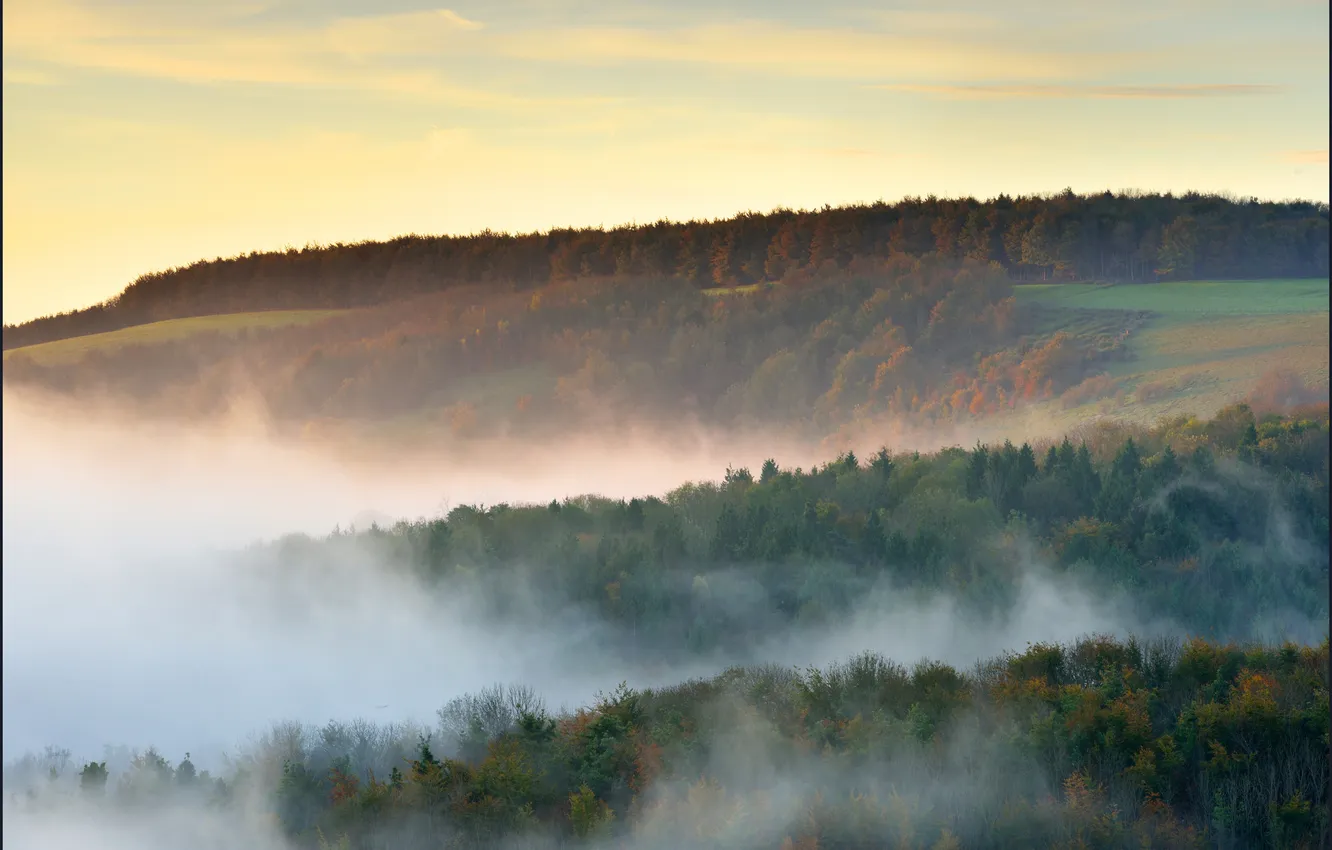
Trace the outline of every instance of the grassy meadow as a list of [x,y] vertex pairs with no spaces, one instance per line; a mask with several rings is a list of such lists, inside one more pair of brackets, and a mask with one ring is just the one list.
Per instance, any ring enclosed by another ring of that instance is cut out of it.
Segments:
[[1054,308],[1108,310],[1145,310],[1165,316],[1278,315],[1329,311],[1329,281],[1295,279],[1291,280],[1230,281],[1189,281],[1146,284],[1026,284],[1015,287],[1020,301]]
[[134,326],[119,330],[70,338],[7,350],[3,354],[5,361],[19,352],[44,366],[75,362],[94,352],[106,353],[130,345],[148,345],[184,339],[195,334],[213,332],[233,334],[254,330],[264,330],[312,323],[346,311],[331,310],[279,310],[202,316],[169,320]]
[[1047,412],[1059,420],[1072,422],[1094,412],[1143,421],[1183,413],[1205,415],[1250,393],[1264,376],[1280,368],[1295,373],[1311,387],[1329,385],[1329,281],[1303,280],[1266,280],[1262,281],[1209,281],[1127,285],[1051,284],[1016,286],[1019,304],[1037,309],[1042,330],[1066,329],[1072,334],[1113,332],[1116,328],[1132,328],[1126,341],[1131,357],[1108,368],[1107,390],[1112,396],[1080,405],[1046,404]]

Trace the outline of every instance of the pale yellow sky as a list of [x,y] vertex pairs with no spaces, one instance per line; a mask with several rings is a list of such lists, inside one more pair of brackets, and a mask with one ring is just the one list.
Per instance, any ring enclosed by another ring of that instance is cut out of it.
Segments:
[[521,230],[686,218],[932,194],[944,196],[1119,189],[1226,191],[1269,198],[1328,199],[1328,3],[1195,0],[849,4],[766,2],[589,3],[578,0],[516,0],[452,4],[295,0],[248,3],[63,0],[8,0],[4,5],[4,321],[10,323],[103,300],[144,272],[244,251],[421,233]]

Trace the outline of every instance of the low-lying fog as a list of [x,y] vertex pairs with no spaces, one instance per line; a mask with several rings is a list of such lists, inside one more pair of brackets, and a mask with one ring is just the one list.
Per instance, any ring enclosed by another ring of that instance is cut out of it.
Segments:
[[979,628],[951,615],[951,600],[873,595],[835,630],[786,636],[762,646],[751,659],[702,659],[688,668],[647,669],[617,655],[614,641],[593,622],[552,600],[528,599],[516,619],[486,622],[471,598],[453,589],[430,592],[405,577],[374,576],[369,549],[280,581],[237,554],[246,544],[296,531],[319,536],[368,516],[403,518],[434,516],[462,503],[537,502],[590,492],[616,497],[663,493],[686,480],[717,479],[728,464],[757,466],[767,453],[791,464],[827,457],[815,448],[698,440],[658,443],[646,438],[600,442],[592,435],[544,447],[501,446],[450,461],[425,456],[340,463],[330,452],[277,442],[254,420],[231,421],[206,428],[148,424],[108,412],[55,407],[5,391],[3,414],[3,745],[6,761],[51,744],[71,749],[76,761],[102,757],[104,745],[155,746],[174,763],[188,749],[201,768],[215,764],[220,754],[282,718],[322,724],[330,719],[431,720],[447,700],[501,681],[529,684],[553,706],[581,704],[622,680],[641,686],[716,672],[733,660],[771,660],[786,664],[827,663],[870,648],[905,663],[926,656],[963,664],[1038,640],[1067,640],[1091,632],[1144,630],[1121,606],[1043,577],[1034,566],[1021,600],[1006,622]]

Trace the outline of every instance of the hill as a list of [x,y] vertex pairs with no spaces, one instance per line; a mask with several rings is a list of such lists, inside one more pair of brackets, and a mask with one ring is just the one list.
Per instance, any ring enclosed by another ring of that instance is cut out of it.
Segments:
[[241,393],[257,395],[279,423],[309,433],[352,430],[402,439],[556,433],[578,424],[644,422],[790,431],[815,439],[873,429],[876,422],[965,423],[1037,414],[1057,429],[1098,414],[1143,419],[1179,412],[1206,414],[1252,393],[1263,378],[1268,407],[1325,398],[1328,375],[1328,281],[1305,280],[1097,285],[1014,285],[999,265],[929,256],[796,274],[773,286],[702,290],[675,279],[585,279],[550,283],[522,293],[472,286],[374,307],[334,311],[271,312],[178,320],[6,351],[5,382],[82,396],[103,395],[133,403],[137,409],[211,416]]
[[1191,193],[1182,196],[1126,194],[1077,195],[1067,192],[1051,197],[925,199],[809,211],[778,210],[768,214],[746,213],[724,221],[663,222],[605,230],[564,230],[518,235],[488,232],[466,237],[406,236],[389,242],[326,246],[205,261],[141,277],[105,304],[3,328],[3,347],[8,349],[176,318],[273,310],[349,308],[380,304],[477,284],[498,292],[530,290],[554,282],[587,277],[670,279],[693,288],[740,288],[833,267],[929,254],[999,263],[1013,279],[1051,281],[1328,277],[1329,215],[1326,204],[1245,200]]

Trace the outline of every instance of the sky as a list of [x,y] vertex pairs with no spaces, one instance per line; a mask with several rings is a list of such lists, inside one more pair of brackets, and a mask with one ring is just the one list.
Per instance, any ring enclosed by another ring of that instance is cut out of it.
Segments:
[[6,0],[3,7],[3,319],[10,324],[113,297],[140,274],[241,252],[422,233],[513,231],[729,216],[741,211],[802,208],[930,195],[987,197],[1063,190],[1227,191],[1242,196],[1328,200],[1329,10],[1326,0],[1175,0],[849,3],[730,0],[596,3],[579,0],[447,0],[449,7],[398,0],[276,0],[246,3],[187,0]]

